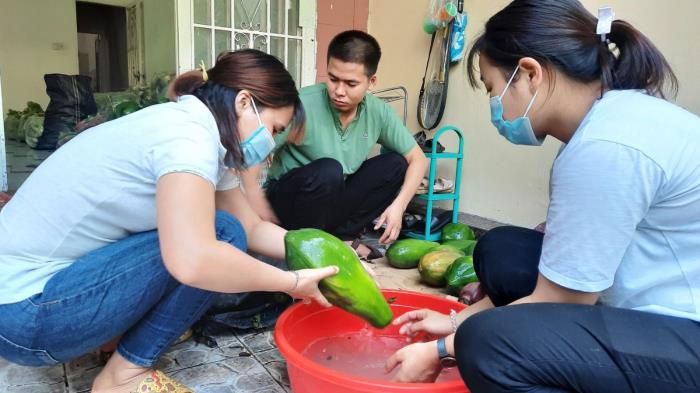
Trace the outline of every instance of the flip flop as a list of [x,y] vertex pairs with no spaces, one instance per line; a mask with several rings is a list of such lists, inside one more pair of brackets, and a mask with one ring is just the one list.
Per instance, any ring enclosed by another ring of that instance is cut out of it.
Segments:
[[[428,139],[427,135],[425,131],[421,131],[413,135],[416,142],[424,153],[432,153],[432,147],[434,139]],[[438,142],[436,152],[441,153],[445,151],[444,146]]]
[[[437,178],[433,187],[433,193],[448,193],[453,192],[454,188],[454,184],[452,180],[441,178]],[[427,178],[423,178],[419,187],[416,192],[416,194],[427,194],[429,191],[429,181]]]
[[[431,223],[430,232],[434,233],[440,230],[447,224],[451,222],[452,218],[452,211],[444,210],[432,216]],[[425,218],[416,223],[414,227],[416,231],[422,232],[425,227]]]
[[356,254],[360,245],[364,245],[366,247],[370,250],[369,254],[365,256],[357,256],[362,260],[369,261],[374,259],[378,259],[384,257],[384,254],[380,250],[373,246],[362,242],[360,237],[359,237],[352,241],[351,247],[355,250]]
[[435,179],[435,184],[433,188],[434,193],[451,193],[454,189],[454,185],[453,181],[446,179],[440,178]]
[[161,371],[154,370],[146,377],[136,385],[136,392],[153,393],[194,393],[194,391],[171,378]]
[[402,230],[404,229],[409,230],[415,227],[417,223],[421,221],[422,217],[418,215],[405,212],[403,216],[402,225]]

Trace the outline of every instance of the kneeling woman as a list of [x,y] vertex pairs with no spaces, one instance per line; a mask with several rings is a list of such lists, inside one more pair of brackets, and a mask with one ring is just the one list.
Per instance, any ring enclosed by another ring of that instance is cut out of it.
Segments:
[[[150,368],[177,338],[206,311],[215,294],[254,291],[283,291],[297,298],[312,298],[324,305],[329,305],[318,290],[318,280],[337,273],[337,268],[285,272],[248,256],[247,249],[276,258],[284,258],[284,230],[255,216],[238,188],[216,193],[217,185],[229,168],[243,169],[263,161],[274,147],[273,134],[291,126],[290,140],[302,138],[304,114],[293,79],[276,58],[253,49],[222,54],[212,69],[182,74],[171,86],[175,102],[153,106],[86,131],[58,150],[39,166],[0,213],[0,356],[21,365],[42,366],[69,361],[120,335],[117,351],[93,383],[93,392],[142,391],[155,372]],[[169,378],[159,373],[155,376],[163,381]]]
[[[439,368],[438,352],[447,360],[455,354],[462,377],[473,392],[700,392],[700,118],[663,99],[666,86],[674,89],[676,80],[663,56],[645,36],[625,21],[614,21],[607,36],[596,35],[598,21],[576,0],[516,0],[491,18],[469,54],[470,66],[478,55],[480,76],[491,97],[492,121],[500,134],[515,144],[540,145],[547,134],[565,143],[554,163],[551,176],[551,197],[544,234],[524,228],[504,227],[492,230],[479,241],[474,256],[476,270],[488,297],[454,318],[426,310],[413,312],[398,320],[404,331],[447,335],[446,340],[407,347],[390,359],[389,368],[401,363],[400,380],[431,380]],[[479,78],[469,67],[472,84]]]

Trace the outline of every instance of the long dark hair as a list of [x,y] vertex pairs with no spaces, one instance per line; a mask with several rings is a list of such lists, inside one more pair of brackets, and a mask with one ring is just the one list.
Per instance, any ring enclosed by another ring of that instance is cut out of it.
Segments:
[[281,62],[273,56],[254,49],[242,49],[244,50],[222,52],[217,58],[214,67],[207,70],[208,80],[204,81],[202,70],[190,71],[179,76],[170,86],[169,95],[171,99],[184,95],[194,95],[210,109],[217,123],[221,141],[227,152],[225,160],[227,166],[239,168],[243,167],[243,158],[237,126],[237,118],[234,107],[237,94],[244,89],[250,91],[260,111],[265,107],[278,108],[293,105],[294,111],[291,127],[288,137],[289,142],[298,143],[303,137],[305,114],[294,80]]
[[479,85],[475,68],[476,56],[481,53],[493,64],[503,70],[507,76],[523,57],[532,57],[546,67],[553,67],[574,80],[585,83],[601,80],[603,92],[610,90],[635,89],[645,90],[652,95],[665,98],[667,93],[674,97],[678,90],[678,81],[668,62],[650,40],[630,24],[621,20],[615,20],[607,37],[610,42],[601,42],[601,36],[596,34],[597,18],[587,11],[578,0],[515,0],[488,20],[484,31],[475,41],[469,52],[467,66],[470,85],[475,88]]

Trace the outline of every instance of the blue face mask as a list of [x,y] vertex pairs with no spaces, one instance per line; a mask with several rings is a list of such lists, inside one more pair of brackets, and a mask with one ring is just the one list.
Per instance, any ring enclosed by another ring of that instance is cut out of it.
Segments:
[[533,104],[537,96],[537,91],[530,101],[523,116],[512,120],[505,120],[503,117],[504,108],[503,110],[502,98],[519,70],[519,67],[517,67],[507,84],[501,95],[490,98],[491,120],[492,124],[496,127],[499,133],[513,144],[524,145],[540,146],[545,138],[537,138],[534,133],[531,123],[527,115]]
[[241,149],[243,153],[244,165],[245,168],[249,168],[260,163],[266,159],[276,146],[275,141],[271,133],[262,122],[254,101],[251,96],[251,103],[258,119],[259,125],[257,129],[244,141],[240,145]]

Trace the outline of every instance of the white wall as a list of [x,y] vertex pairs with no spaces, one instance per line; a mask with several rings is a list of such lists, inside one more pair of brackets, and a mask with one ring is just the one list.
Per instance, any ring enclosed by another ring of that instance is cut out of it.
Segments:
[[[484,90],[473,91],[467,84],[464,65],[462,62],[451,69],[448,102],[442,124],[455,124],[465,132],[467,158],[464,162],[460,211],[518,225],[533,226],[544,220],[548,203],[549,169],[560,143],[549,139],[541,148],[514,146],[501,137],[490,123],[488,100]],[[700,78],[696,67],[700,62],[700,45],[696,39],[700,34],[700,25],[694,19],[679,16],[700,14],[700,2],[696,0],[675,0],[671,2],[661,2],[654,0],[583,0],[584,5],[594,13],[600,5],[613,5],[618,18],[628,20],[654,41],[670,62],[680,81],[680,92],[677,103],[695,113],[700,113]],[[402,84],[409,89],[409,130],[418,131],[415,109],[430,39],[421,29],[421,21],[429,0],[370,0],[369,32],[376,37],[382,46],[383,55],[378,74],[380,88]],[[482,30],[486,20],[510,2],[506,0],[465,0],[465,9],[469,15],[467,34],[468,44]]]
[[23,110],[28,100],[37,101],[44,109],[48,103],[43,76],[48,73],[78,74],[78,57],[75,0],[3,0],[0,4],[0,69],[3,79],[3,100],[5,113],[8,109]]
[[[4,122],[0,120],[0,192],[4,192],[8,190],[7,177],[6,154],[5,144],[4,129]],[[2,96],[0,93],[0,114],[4,113],[3,112],[3,107]],[[0,91],[2,91],[2,75],[0,72]]]

